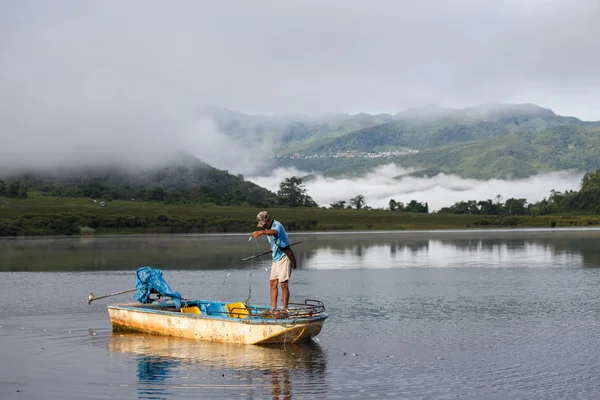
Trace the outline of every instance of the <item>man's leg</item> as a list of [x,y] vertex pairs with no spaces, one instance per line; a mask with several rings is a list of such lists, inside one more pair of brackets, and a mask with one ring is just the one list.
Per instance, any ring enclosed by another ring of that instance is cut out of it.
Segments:
[[289,290],[288,280],[281,282],[282,296],[283,306],[283,310],[287,310],[288,308],[289,299],[290,295]]
[[271,279],[270,282],[270,291],[271,305],[271,309],[274,310],[277,308],[278,292],[278,279]]

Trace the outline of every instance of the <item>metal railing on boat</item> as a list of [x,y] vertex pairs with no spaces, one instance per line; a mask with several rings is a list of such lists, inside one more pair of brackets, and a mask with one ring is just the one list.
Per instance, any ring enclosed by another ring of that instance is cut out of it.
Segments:
[[307,299],[302,303],[288,303],[288,310],[277,310],[273,313],[271,309],[267,307],[262,307],[258,308],[254,307],[247,308],[245,305],[232,307],[226,310],[210,310],[205,313],[210,316],[215,315],[221,315],[236,318],[265,318],[286,319],[311,318],[324,312],[326,308],[321,300]]

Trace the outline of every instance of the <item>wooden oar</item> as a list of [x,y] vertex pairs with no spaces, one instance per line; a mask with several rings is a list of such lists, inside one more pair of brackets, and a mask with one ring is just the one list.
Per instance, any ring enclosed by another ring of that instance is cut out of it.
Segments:
[[93,293],[90,292],[90,294],[88,297],[88,305],[92,305],[90,304],[95,300],[101,299],[126,293],[131,292],[138,290],[136,287],[135,289],[131,289],[119,292],[117,292],[110,294],[97,297],[95,297]]
[[[268,251],[264,252],[257,255],[252,256],[240,259],[240,261],[246,261],[252,259],[257,258],[264,255],[272,253],[272,249]],[[301,241],[297,241],[289,244],[291,246],[301,243]]]

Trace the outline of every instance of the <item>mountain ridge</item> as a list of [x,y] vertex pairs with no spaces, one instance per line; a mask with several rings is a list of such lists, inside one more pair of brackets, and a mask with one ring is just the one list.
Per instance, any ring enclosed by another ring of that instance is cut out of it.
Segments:
[[[388,162],[396,162],[405,167],[419,167],[429,171],[441,170],[468,178],[507,178],[511,176],[528,176],[565,165],[583,171],[590,171],[600,166],[594,159],[597,155],[594,140],[600,141],[600,121],[583,121],[575,117],[558,115],[550,109],[530,103],[521,104],[492,102],[462,109],[444,108],[432,105],[407,109],[395,114],[370,114],[366,113],[348,114],[328,124],[318,119],[309,119],[288,124],[284,123],[271,132],[264,128],[263,133],[275,144],[274,155],[278,159],[269,166],[287,166],[332,176],[351,174]],[[469,163],[457,161],[452,165],[442,165],[427,154],[447,151],[460,154],[465,158],[472,159],[474,155],[461,150],[460,144],[481,152],[481,146],[470,146],[479,141],[485,144],[488,139],[507,137],[503,151],[498,148],[503,142],[491,141],[496,148],[498,161],[488,151],[482,161]],[[405,152],[405,157],[391,157],[374,160],[327,160],[315,158],[354,153],[379,153],[384,152]],[[527,161],[525,153],[509,149],[520,136],[526,137],[524,144],[532,161]],[[481,164],[496,165],[501,161],[510,164],[512,168],[496,168],[496,173],[489,168],[483,168],[488,172],[481,174]],[[585,148],[569,141],[570,134],[585,142]],[[552,151],[560,155],[560,160],[552,160]],[[243,140],[244,135],[238,131],[237,138]],[[570,151],[565,153],[560,146],[566,146]],[[413,153],[418,152],[427,152],[423,155]],[[302,157],[312,157],[308,161]]]

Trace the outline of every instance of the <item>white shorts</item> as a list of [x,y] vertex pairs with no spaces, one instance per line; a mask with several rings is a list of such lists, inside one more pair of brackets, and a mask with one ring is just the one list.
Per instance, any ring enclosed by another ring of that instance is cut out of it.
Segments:
[[280,283],[282,282],[288,281],[292,273],[292,269],[291,264],[287,256],[284,255],[279,261],[273,262],[270,275],[270,280],[278,279]]

